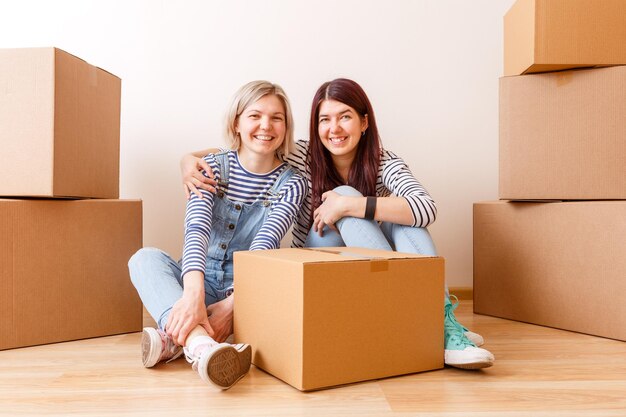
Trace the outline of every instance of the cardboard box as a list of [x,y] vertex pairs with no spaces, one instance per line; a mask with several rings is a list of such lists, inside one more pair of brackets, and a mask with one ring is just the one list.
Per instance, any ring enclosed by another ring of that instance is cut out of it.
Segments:
[[499,198],[511,200],[534,199],[582,200],[591,199],[626,199],[626,66],[586,70],[576,70],[553,73],[500,78],[500,123]]
[[626,287],[626,201],[586,201],[542,203],[520,202],[488,202],[474,204],[474,313],[489,315],[626,341],[626,303],[622,302]]
[[127,263],[132,254],[142,247],[142,201],[120,200],[20,200],[0,199],[0,304],[0,349],[12,348],[138,331],[142,329],[142,305],[129,277]]
[[59,49],[53,48],[28,48],[24,49],[0,49],[0,147],[2,154],[0,169],[0,196],[67,197],[119,198],[119,160],[121,80],[115,76]]
[[234,255],[235,296],[234,330],[237,342],[251,343],[255,365],[300,390],[311,390],[354,382],[443,368],[443,323],[444,259],[437,257],[428,257],[394,252],[345,248],[287,249],[239,252]]
[[620,0],[518,0],[504,16],[504,75],[516,75],[602,65],[622,65],[626,63],[626,1]]

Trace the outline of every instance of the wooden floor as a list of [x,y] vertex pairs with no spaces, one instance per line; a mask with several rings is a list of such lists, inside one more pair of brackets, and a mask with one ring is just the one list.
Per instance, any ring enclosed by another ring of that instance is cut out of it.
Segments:
[[222,392],[204,384],[183,359],[148,370],[142,367],[139,352],[140,333],[5,351],[0,352],[0,416],[84,415],[205,416],[456,416],[552,416],[626,416],[626,343],[473,314],[471,301],[462,301],[456,315],[462,323],[485,336],[486,345],[496,356],[496,365],[484,371],[463,371],[454,368],[352,385],[310,393],[301,393],[271,376],[253,367],[248,375],[229,391]]

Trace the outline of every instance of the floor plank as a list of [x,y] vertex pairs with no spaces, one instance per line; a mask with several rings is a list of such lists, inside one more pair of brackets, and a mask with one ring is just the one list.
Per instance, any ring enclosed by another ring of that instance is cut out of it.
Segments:
[[496,356],[496,366],[482,371],[464,371],[453,368],[356,384],[310,393],[302,393],[253,366],[249,375],[229,391],[222,392],[204,384],[183,359],[149,369],[142,368],[139,353],[139,333],[4,351],[0,352],[0,416],[45,416],[78,415],[101,416],[123,415],[144,416],[200,415],[205,416],[452,416],[518,417],[523,416],[626,416],[626,343],[490,317],[472,314],[472,301],[462,301],[456,315],[461,322],[485,337],[487,346]]

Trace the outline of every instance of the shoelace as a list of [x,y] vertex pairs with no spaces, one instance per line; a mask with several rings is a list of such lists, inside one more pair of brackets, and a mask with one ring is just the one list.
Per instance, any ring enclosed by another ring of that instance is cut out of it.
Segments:
[[453,313],[459,304],[458,299],[455,295],[450,296],[455,298],[456,303],[449,302],[451,303],[445,307],[445,312],[444,329],[446,336],[449,340],[453,341],[464,347],[475,347],[474,343],[469,340],[464,334],[464,329],[456,320]]
[[179,358],[183,353],[183,347],[176,345],[172,339],[172,338],[166,335],[163,339],[164,339],[165,343],[164,352],[168,352],[166,353],[173,355],[170,359],[165,362],[168,363]]
[[[198,340],[196,339],[188,346],[181,349],[181,351],[178,356],[184,353],[186,359],[188,363],[192,364],[192,369],[197,370],[198,362],[202,353],[205,349],[210,349],[211,347],[206,341],[197,343]],[[201,347],[206,344],[203,348]]]
[[184,357],[186,361],[192,365],[192,370],[197,371],[199,357],[193,355],[191,351],[186,347],[184,347],[179,354],[179,356],[184,353]]
[[[455,316],[453,312],[458,307],[459,303],[458,297],[454,295],[450,294],[449,297],[451,305],[451,309],[449,317],[451,321],[452,321],[461,329],[464,334],[468,330],[462,324],[457,321]],[[455,303],[452,303],[452,299],[454,299]]]
[[170,359],[166,361],[166,364],[177,359],[181,356],[182,356],[184,352],[182,347],[179,347],[179,350],[176,352],[174,354]]

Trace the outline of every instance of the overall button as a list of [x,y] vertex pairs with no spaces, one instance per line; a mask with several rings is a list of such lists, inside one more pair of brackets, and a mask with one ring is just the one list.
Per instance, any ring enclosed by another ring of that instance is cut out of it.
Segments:
[[233,224],[229,224],[228,227],[228,229],[233,230],[235,227],[235,225]]
[[225,250],[227,247],[227,245],[223,243],[220,245],[221,249]]
[[224,193],[222,191],[218,191],[218,192],[217,194],[220,199],[224,197]]
[[265,200],[263,203],[264,206],[266,207],[270,206],[271,203],[269,202],[271,201]]
[[240,204],[236,204],[238,205],[235,205],[235,209],[237,210],[241,210],[241,208],[242,208]]

